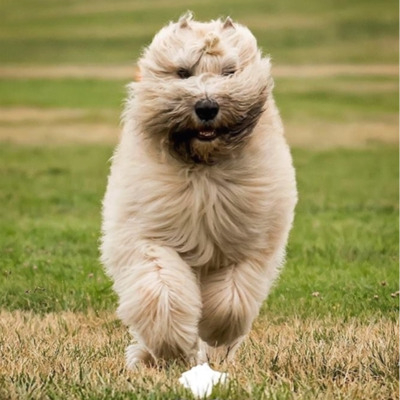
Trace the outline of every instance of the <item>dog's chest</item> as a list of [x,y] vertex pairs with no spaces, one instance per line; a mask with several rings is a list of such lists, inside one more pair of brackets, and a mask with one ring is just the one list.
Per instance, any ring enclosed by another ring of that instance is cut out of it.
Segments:
[[[165,245],[174,248],[191,266],[198,267],[206,266],[215,268],[245,259],[248,253],[264,245],[265,221],[263,217],[265,210],[265,192],[258,186],[240,184],[228,179],[214,178],[207,175],[194,175],[182,182],[177,182],[158,196],[158,203],[160,207],[157,212],[148,213],[144,212],[151,221],[151,228],[150,236]],[[144,208],[155,210],[149,202]]]

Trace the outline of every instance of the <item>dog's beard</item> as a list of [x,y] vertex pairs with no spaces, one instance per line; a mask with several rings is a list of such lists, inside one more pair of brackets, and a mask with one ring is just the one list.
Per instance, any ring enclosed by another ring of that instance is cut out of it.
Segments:
[[238,117],[232,122],[228,123],[215,122],[207,123],[189,122],[177,124],[172,127],[168,135],[167,145],[171,154],[176,157],[188,163],[205,164],[212,165],[223,159],[231,157],[235,150],[245,145],[254,128],[257,124],[264,110],[265,98],[263,97],[256,101],[245,114]]

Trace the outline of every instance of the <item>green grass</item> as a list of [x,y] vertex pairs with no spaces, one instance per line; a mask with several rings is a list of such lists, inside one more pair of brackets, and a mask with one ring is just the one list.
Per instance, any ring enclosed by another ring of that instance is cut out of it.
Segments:
[[99,232],[101,195],[104,191],[108,165],[107,160],[111,154],[111,148],[95,147],[63,147],[52,149],[30,148],[2,145],[0,150],[4,161],[1,172],[1,202],[7,205],[2,208],[0,216],[1,221],[2,253],[1,268],[3,285],[0,291],[0,303],[3,307],[29,309],[44,312],[53,310],[70,309],[77,310],[91,307],[100,308],[110,306],[111,293],[108,289],[110,285],[99,266],[97,249]]
[[[396,319],[398,299],[390,297],[398,285],[397,257],[398,253],[398,157],[396,148],[379,147],[362,150],[335,150],[320,152],[301,150],[294,151],[299,186],[300,200],[289,246],[287,264],[280,281],[265,305],[264,312],[276,316],[294,316],[318,318],[328,314],[346,318],[357,316],[361,319],[388,317]],[[101,200],[105,187],[111,148],[103,146],[21,147],[3,144],[0,149],[1,167],[0,182],[2,207],[0,213],[1,261],[0,304],[7,309],[21,309],[42,312],[66,310],[113,309],[116,305],[109,281],[105,276],[98,261],[98,246]],[[320,297],[313,297],[312,292],[320,292]]]
[[39,79],[0,79],[0,106],[26,106],[48,108],[76,108],[85,109],[114,108],[118,110],[122,108],[123,101],[126,96],[125,86],[129,81],[116,81],[77,79],[57,79],[53,80]]
[[353,122],[357,120],[364,120],[381,119],[397,113],[399,108],[398,83],[398,77],[378,75],[374,76],[342,75],[341,76],[300,78],[296,77],[279,77],[275,79],[275,86],[274,93],[285,121],[290,120],[298,121],[311,120],[329,120],[339,122]]
[[[361,319],[384,316],[397,317],[398,302],[391,297],[391,293],[398,290],[398,162],[397,149],[384,147],[368,150],[334,150],[317,153],[311,153],[303,150],[294,152],[300,196],[296,219],[289,244],[287,265],[276,289],[264,308],[274,315],[297,315],[317,318],[323,315],[356,316]],[[313,297],[312,292],[320,292],[320,297]]]
[[96,64],[131,63],[139,54],[141,49],[163,25],[171,19],[175,20],[188,9],[193,10],[198,18],[205,20],[228,15],[251,27],[265,52],[271,53],[279,63],[398,63],[398,3],[393,0],[374,1],[370,0],[359,0],[328,2],[313,0],[298,2],[287,0],[278,1],[250,0],[244,3],[240,0],[221,1],[195,0],[188,3],[178,3],[162,0],[155,0],[147,3],[137,0],[116,0],[111,3],[104,0],[93,0],[60,2],[48,0],[3,0],[0,4],[0,62],[18,64],[44,63],[53,64],[63,63]]

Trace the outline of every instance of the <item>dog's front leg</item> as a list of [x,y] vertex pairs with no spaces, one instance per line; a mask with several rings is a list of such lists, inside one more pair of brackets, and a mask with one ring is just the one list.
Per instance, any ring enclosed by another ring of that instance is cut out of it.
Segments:
[[115,288],[120,298],[118,314],[122,321],[129,326],[138,343],[128,347],[126,354],[128,367],[133,367],[139,361],[149,362],[159,359],[166,360],[176,358],[182,358],[188,360],[195,358],[198,349],[198,323],[201,313],[201,298],[199,286],[195,275],[190,268],[179,256],[175,251],[169,248],[151,244],[144,244],[133,254],[129,264],[122,268],[115,283]]
[[199,325],[200,338],[204,341],[201,346],[199,357],[202,361],[209,361],[220,362],[227,358],[232,358],[236,350],[250,329],[253,321],[259,312],[260,305],[267,295],[272,279],[268,275],[266,266],[253,262],[247,262],[211,271],[201,279],[201,291],[203,306],[202,315]]

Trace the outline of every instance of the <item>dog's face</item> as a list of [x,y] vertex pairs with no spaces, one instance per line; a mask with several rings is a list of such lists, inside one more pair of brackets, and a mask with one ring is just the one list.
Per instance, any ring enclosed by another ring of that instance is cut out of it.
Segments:
[[164,27],[155,37],[139,62],[140,81],[132,84],[132,104],[135,120],[142,134],[149,137],[180,160],[189,163],[213,164],[222,159],[233,156],[243,148],[264,110],[266,100],[272,88],[269,58],[262,58],[254,37],[247,28],[232,22],[229,18],[225,21],[220,20],[203,23],[193,21],[190,15],[186,15],[177,22]]

